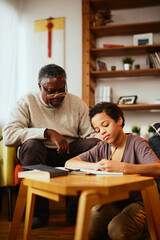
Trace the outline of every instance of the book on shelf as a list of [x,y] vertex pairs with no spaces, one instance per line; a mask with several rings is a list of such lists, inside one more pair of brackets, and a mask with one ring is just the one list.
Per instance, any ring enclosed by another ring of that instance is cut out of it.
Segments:
[[149,54],[146,54],[146,67],[147,69],[151,68],[151,65],[150,58]]
[[155,53],[149,54],[150,66],[152,68],[160,68],[160,60],[159,55],[156,51]]
[[150,53],[149,56],[149,60],[150,68],[155,68],[155,65],[152,57]]
[[154,52],[152,55],[151,53],[155,66],[155,68],[159,68],[159,64],[157,59]]
[[159,69],[160,67],[160,53],[155,52],[155,56],[157,60]]
[[116,44],[103,44],[104,49],[105,48],[109,48],[120,47],[124,47],[124,45]]
[[62,169],[45,165],[41,164],[37,164],[39,165],[35,165],[23,166],[24,171],[18,173],[18,177],[20,178],[24,178],[39,179],[48,179],[54,177],[69,175],[68,174],[69,171],[66,169]]

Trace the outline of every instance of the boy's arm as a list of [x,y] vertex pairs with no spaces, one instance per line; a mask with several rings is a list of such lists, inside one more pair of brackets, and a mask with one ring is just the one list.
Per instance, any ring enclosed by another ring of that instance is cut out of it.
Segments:
[[139,174],[147,176],[151,176],[156,178],[160,178],[160,162],[156,162],[158,163],[144,164],[134,164],[124,163],[123,173],[128,174]]
[[113,161],[105,159],[102,159],[99,163],[99,169],[103,171],[112,172],[122,172],[125,174],[139,174],[145,176],[149,176],[157,178],[160,178],[160,162],[147,164],[134,164],[122,162],[117,161]]
[[67,161],[66,160],[65,167],[76,168],[89,169],[93,170],[97,170],[99,169],[98,164],[99,166],[99,162],[95,163],[83,161],[79,156],[77,156],[73,158]]

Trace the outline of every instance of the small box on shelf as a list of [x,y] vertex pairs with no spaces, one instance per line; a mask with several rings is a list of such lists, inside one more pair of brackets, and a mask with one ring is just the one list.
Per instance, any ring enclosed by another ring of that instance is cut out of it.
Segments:
[[141,45],[149,45],[153,44],[153,33],[146,33],[144,34],[139,34],[133,35],[133,44],[134,46]]

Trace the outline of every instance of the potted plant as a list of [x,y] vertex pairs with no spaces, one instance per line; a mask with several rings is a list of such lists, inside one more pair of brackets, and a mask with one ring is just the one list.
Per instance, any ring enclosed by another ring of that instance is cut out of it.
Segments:
[[124,70],[127,70],[132,69],[132,65],[134,61],[132,57],[130,56],[126,56],[128,57],[123,58],[123,62]]
[[139,136],[140,134],[140,127],[139,127],[135,125],[135,126],[132,127],[132,133]]
[[148,127],[149,138],[157,134],[156,133],[156,132],[154,128],[150,125]]

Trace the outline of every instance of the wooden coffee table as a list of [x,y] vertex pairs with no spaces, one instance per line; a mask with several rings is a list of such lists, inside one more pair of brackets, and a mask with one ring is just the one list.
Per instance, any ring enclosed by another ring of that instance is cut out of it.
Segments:
[[60,177],[52,178],[47,181],[29,179],[25,178],[21,183],[14,214],[9,236],[9,240],[13,240],[16,239],[24,211],[26,206],[24,234],[24,239],[30,239],[31,228],[35,201],[35,196],[38,195],[55,201],[59,201],[66,196],[75,196],[80,195],[77,219],[74,240],[83,240],[88,239],[88,231],[91,208],[95,205],[113,202],[128,198],[131,191],[141,191],[144,203],[148,221],[150,235],[152,240],[160,240],[160,229],[159,225],[160,221],[160,201],[156,183],[152,177],[146,177],[137,175],[107,176],[68,175]]

